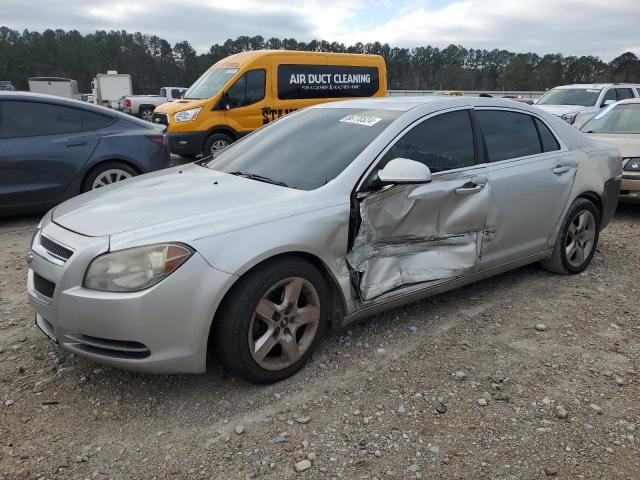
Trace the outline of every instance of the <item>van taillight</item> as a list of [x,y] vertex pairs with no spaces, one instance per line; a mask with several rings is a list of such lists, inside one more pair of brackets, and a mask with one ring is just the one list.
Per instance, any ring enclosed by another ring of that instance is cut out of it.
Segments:
[[124,107],[127,108],[131,108],[131,100],[126,98],[125,97],[124,103]]

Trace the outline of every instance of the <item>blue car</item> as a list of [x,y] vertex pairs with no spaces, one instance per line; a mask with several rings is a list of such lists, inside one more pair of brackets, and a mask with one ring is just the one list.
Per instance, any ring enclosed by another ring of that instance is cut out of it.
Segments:
[[169,147],[163,127],[105,108],[78,101],[45,95],[17,92],[0,92],[0,215],[43,211],[75,195],[141,174],[169,167],[171,163]]

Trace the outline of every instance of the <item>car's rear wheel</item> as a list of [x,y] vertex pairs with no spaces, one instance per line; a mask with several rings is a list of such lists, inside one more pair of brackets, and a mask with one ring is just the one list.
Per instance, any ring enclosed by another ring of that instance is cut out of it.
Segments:
[[220,133],[216,133],[209,136],[206,140],[203,147],[203,157],[214,155],[229,146],[233,141],[231,137],[225,134]]
[[140,118],[149,122],[152,122],[153,118],[153,116],[154,108],[146,106],[144,106],[139,108],[139,116]]
[[112,161],[100,164],[91,170],[87,175],[84,180],[81,188],[82,192],[85,192],[99,188],[136,176],[138,173],[134,168],[122,162]]
[[283,258],[261,266],[239,281],[223,304],[212,330],[211,346],[218,361],[233,373],[255,383],[270,383],[284,379],[300,369],[312,354],[325,330],[328,321],[329,299],[328,290],[323,277],[314,266],[301,259]]
[[578,274],[585,270],[590,263],[595,253],[599,237],[599,214],[595,205],[586,198],[578,198],[572,205],[564,220],[556,242],[552,257],[540,263],[544,268],[555,273],[568,274]]

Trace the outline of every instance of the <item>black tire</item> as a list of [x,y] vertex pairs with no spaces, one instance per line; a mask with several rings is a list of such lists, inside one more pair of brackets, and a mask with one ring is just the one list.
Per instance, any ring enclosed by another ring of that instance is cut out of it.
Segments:
[[155,109],[154,107],[146,106],[141,106],[139,109],[138,117],[146,121],[152,122],[153,118],[153,113]]
[[88,172],[83,181],[81,187],[81,192],[83,193],[93,189],[93,184],[100,175],[110,170],[118,170],[123,172],[130,177],[138,176],[138,172],[132,167],[124,162],[116,161],[110,161],[99,164]]
[[[234,142],[230,136],[220,133],[214,133],[209,136],[204,143],[203,148],[202,154],[205,158],[220,151],[224,148]],[[220,147],[226,143],[226,145],[222,149]]]
[[[259,384],[268,384],[285,379],[303,367],[315,350],[327,327],[330,297],[327,285],[322,275],[315,267],[305,260],[293,257],[289,257],[271,261],[259,266],[238,281],[223,303],[217,314],[211,330],[209,345],[210,351],[220,364],[232,373],[251,382]],[[278,370],[263,368],[253,358],[250,348],[249,331],[257,304],[271,287],[278,282],[290,277],[299,277],[311,283],[317,292],[320,303],[320,319],[313,340],[303,355],[296,362],[285,368]]]
[[[600,216],[597,208],[592,202],[585,198],[578,198],[573,203],[564,219],[554,247],[552,256],[540,263],[543,268],[551,272],[560,274],[569,275],[579,274],[589,266],[597,248],[599,236]],[[573,221],[584,212],[590,212],[593,217],[595,225],[593,243],[589,253],[579,265],[572,265],[569,261],[566,250],[570,227]]]

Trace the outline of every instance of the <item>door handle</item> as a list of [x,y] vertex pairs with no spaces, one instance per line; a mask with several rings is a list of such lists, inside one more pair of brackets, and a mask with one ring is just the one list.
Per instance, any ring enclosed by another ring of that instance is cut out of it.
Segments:
[[455,192],[456,195],[469,195],[477,193],[483,190],[485,186],[484,184],[477,185],[475,184],[466,184],[456,189]]
[[66,145],[67,148],[74,147],[82,147],[87,145],[87,142],[85,141],[86,142],[70,143]]
[[572,169],[568,166],[563,166],[557,165],[553,170],[553,174],[560,175],[568,172]]

